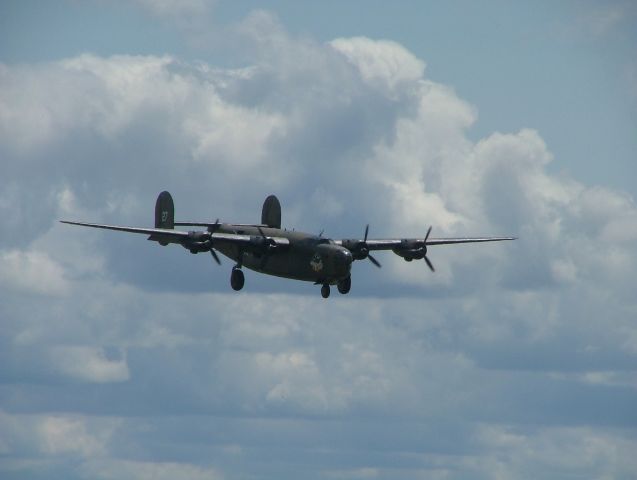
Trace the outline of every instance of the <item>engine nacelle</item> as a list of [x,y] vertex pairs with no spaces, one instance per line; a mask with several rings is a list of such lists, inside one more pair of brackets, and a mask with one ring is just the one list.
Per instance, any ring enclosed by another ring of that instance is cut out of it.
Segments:
[[259,251],[261,255],[267,254],[272,252],[277,249],[277,244],[272,238],[268,238],[264,236],[251,236],[250,239],[251,244],[255,246]]
[[196,253],[209,251],[211,247],[210,242],[194,242],[187,244],[183,244],[184,248],[188,249],[191,253],[196,254]]
[[353,260],[362,260],[368,257],[369,253],[369,249],[366,242],[358,240],[350,239],[345,239],[341,243],[343,247],[347,248],[352,254]]
[[188,240],[181,242],[182,246],[190,251],[191,253],[196,254],[196,253],[209,251],[212,246],[210,239],[210,235],[208,233],[198,232],[189,232],[189,236]]
[[426,256],[427,250],[426,244],[423,242],[412,242],[403,241],[399,247],[393,249],[393,252],[397,255],[403,258],[407,261],[417,260],[422,259]]

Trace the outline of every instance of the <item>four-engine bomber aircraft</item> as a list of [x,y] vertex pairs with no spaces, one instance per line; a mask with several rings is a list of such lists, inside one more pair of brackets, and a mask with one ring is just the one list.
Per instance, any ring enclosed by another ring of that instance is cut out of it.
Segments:
[[[378,268],[382,266],[369,252],[379,250],[390,250],[407,261],[423,259],[431,270],[435,271],[427,255],[428,247],[436,245],[514,240],[514,237],[439,238],[429,238],[432,227],[430,226],[424,238],[406,239],[368,239],[369,224],[366,228],[363,239],[350,239],[334,240],[311,234],[281,228],[281,206],[276,196],[270,195],[263,203],[261,224],[244,224],[192,222],[174,222],[174,202],[169,192],[163,191],[157,198],[155,209],[155,228],[140,228],[67,221],[61,223],[149,235],[148,240],[156,241],[163,246],[173,243],[181,245],[192,253],[210,252],[215,261],[220,264],[217,250],[237,263],[232,269],[230,283],[234,290],[241,290],[244,285],[244,275],[241,269],[245,267],[261,273],[298,280],[309,281],[322,285],[321,294],[326,299],[330,294],[330,285],[336,285],[340,294],[347,294],[351,287],[351,266],[353,261],[368,259]],[[204,231],[175,231],[174,226],[206,227]]]

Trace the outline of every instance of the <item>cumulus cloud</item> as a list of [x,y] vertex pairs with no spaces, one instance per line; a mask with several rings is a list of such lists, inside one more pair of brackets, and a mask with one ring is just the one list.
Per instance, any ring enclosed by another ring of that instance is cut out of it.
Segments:
[[[524,477],[529,472],[583,472],[574,454],[586,450],[597,460],[587,465],[599,476],[627,476],[633,466],[626,452],[633,448],[636,354],[634,282],[637,207],[627,194],[549,173],[553,155],[537,129],[495,133],[473,142],[467,134],[479,111],[448,87],[425,77],[425,62],[395,42],[358,37],[337,39],[325,44],[290,36],[273,16],[258,11],[239,25],[237,34],[253,44],[251,64],[231,69],[167,56],[79,56],[45,64],[0,67],[0,149],[5,174],[0,179],[0,213],[7,228],[0,231],[0,379],[1,425],[0,451],[13,453],[16,445],[31,445],[30,459],[42,454],[82,458],[68,469],[78,478],[158,477],[213,478],[236,476],[238,458],[255,477],[293,477],[289,464],[307,466],[308,478],[433,477]],[[154,196],[166,188],[175,194],[178,219],[257,222],[263,197],[274,192],[283,200],[284,225],[339,238],[361,235],[368,222],[374,237],[423,235],[431,224],[435,235],[519,234],[515,244],[431,248],[429,254],[438,271],[432,276],[423,262],[407,263],[389,253],[380,256],[384,270],[357,261],[350,296],[323,301],[313,287],[247,273],[246,292],[227,293],[228,260],[219,270],[208,256],[193,256],[175,247],[160,248],[142,238],[56,224],[57,217],[151,226]],[[85,418],[114,416],[119,428],[107,436]],[[46,414],[26,426],[17,414]],[[149,7],[168,13],[177,5],[166,1]],[[87,415],[80,420],[55,413],[71,411]],[[344,459],[343,450],[360,454]]]
[[83,421],[64,418],[54,417],[44,418],[38,428],[38,434],[40,438],[42,451],[49,454],[74,453],[78,453],[84,457],[98,455],[102,453],[104,448],[103,443],[93,436],[88,434]]
[[104,382],[125,381],[129,379],[129,372],[126,363],[126,359],[110,359],[106,357],[104,350],[91,347],[75,346],[68,347],[63,346],[52,348],[51,355],[51,361],[55,367],[60,370],[62,374],[81,380],[100,383]]
[[397,90],[406,83],[412,83],[422,79],[426,63],[417,58],[401,45],[395,42],[387,40],[374,40],[364,37],[355,38],[343,38],[334,40],[329,44],[343,54],[359,70],[364,81],[378,85],[389,90]]
[[200,467],[184,463],[166,462],[151,462],[123,460],[109,460],[107,461],[95,461],[89,462],[81,467],[82,477],[108,480],[111,479],[118,479],[123,477],[130,478],[135,478],[143,480],[150,479],[170,479],[217,480],[223,478],[220,474],[213,469]]
[[42,455],[49,459],[60,458],[72,458],[76,456],[82,459],[102,457],[108,454],[110,440],[117,430],[119,421],[110,419],[99,419],[73,415],[12,414],[0,410],[1,442],[5,453],[33,459],[38,455]]
[[69,289],[69,285],[65,277],[63,268],[52,259],[46,253],[38,251],[30,251],[11,250],[7,251],[0,251],[0,284],[9,291],[14,290],[49,295],[57,295],[66,293]]

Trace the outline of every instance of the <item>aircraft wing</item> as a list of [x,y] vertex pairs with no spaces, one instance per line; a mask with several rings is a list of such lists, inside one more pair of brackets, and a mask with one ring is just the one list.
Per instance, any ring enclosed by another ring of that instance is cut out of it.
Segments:
[[366,240],[362,239],[351,239],[337,240],[334,242],[347,248],[364,242],[369,250],[399,250],[405,248],[412,248],[413,245],[427,246],[438,245],[489,242],[517,240],[517,237],[470,237],[448,238],[433,238],[384,239],[370,239]]
[[367,239],[368,226],[365,231],[365,239],[350,239],[338,240],[335,243],[349,249],[355,260],[369,259],[377,267],[381,266],[379,262],[370,254],[371,251],[384,250],[391,250],[397,255],[408,261],[420,259],[424,260],[432,271],[436,271],[433,266],[427,255],[428,246],[468,243],[492,242],[501,241],[515,240],[515,237],[473,237],[451,238],[439,238],[429,237],[431,230],[431,226],[424,238],[386,239]]
[[131,227],[100,224],[68,221],[61,220],[60,223],[90,227],[132,233],[144,234],[152,236],[162,237],[162,238],[175,240],[184,239],[184,240],[189,238],[189,232],[180,231],[172,229],[148,228]]
[[369,250],[388,250],[399,249],[405,245],[422,244],[427,246],[453,244],[490,242],[515,240],[517,237],[472,237],[450,238],[432,238],[425,239],[423,238],[417,239],[377,239],[379,240],[370,239],[366,241]]
[[149,240],[157,241],[167,243],[179,243],[187,246],[190,244],[198,244],[211,240],[213,248],[217,243],[226,244],[231,244],[244,247],[248,250],[256,250],[263,247],[264,241],[277,246],[289,246],[289,240],[283,237],[261,236],[253,236],[240,234],[213,232],[215,233],[200,231],[188,232],[171,229],[131,227],[67,221],[59,221],[62,223],[110,230],[149,235]]

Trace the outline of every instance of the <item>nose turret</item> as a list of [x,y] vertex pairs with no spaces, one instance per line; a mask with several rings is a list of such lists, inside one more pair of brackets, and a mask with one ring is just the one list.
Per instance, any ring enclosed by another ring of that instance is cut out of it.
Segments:
[[347,249],[343,247],[339,247],[336,258],[337,260],[337,265],[342,268],[345,273],[349,273],[353,260],[353,256],[351,252]]
[[327,242],[318,245],[315,251],[322,260],[320,268],[314,270],[331,279],[338,279],[348,276],[351,270],[351,266],[354,259],[352,254],[347,248]]
[[351,252],[347,249],[343,249],[342,252],[341,252],[344,258],[346,263],[351,266],[351,265],[353,261],[353,256]]

